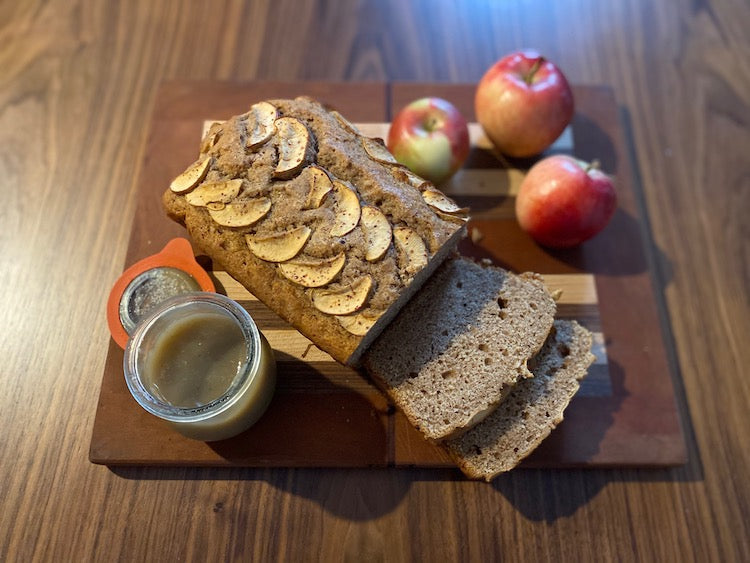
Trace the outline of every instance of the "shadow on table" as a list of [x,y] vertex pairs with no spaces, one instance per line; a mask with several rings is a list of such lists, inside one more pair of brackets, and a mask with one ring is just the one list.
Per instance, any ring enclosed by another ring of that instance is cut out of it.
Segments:
[[[448,505],[458,498],[488,509],[494,505],[493,514],[503,503],[491,497],[499,493],[526,518],[535,521],[553,522],[572,515],[592,501],[610,483],[689,482],[702,480],[700,464],[695,461],[684,467],[658,469],[518,469],[500,476],[491,484],[467,481],[457,469],[418,469],[396,468],[358,469],[300,469],[194,468],[111,468],[115,474],[126,479],[139,479],[262,482],[279,491],[314,502],[327,512],[341,518],[357,522],[376,520],[393,512],[405,502],[415,510],[437,510],[444,500]],[[209,500],[206,510],[222,511],[232,498],[217,497]],[[440,483],[440,488],[412,490],[423,483]],[[265,497],[272,503],[274,497],[256,492],[248,493],[248,498]]]
[[[282,498],[288,495],[311,501],[330,514],[356,522],[375,520],[393,512],[405,502],[416,508],[434,509],[443,503],[455,507],[456,497],[481,509],[504,504],[498,493],[528,520],[550,522],[572,515],[595,499],[611,483],[700,481],[704,477],[697,450],[691,448],[688,465],[682,467],[649,469],[623,468],[602,469],[556,468],[535,468],[521,467],[497,477],[492,483],[469,481],[456,468],[419,468],[397,467],[359,468],[237,468],[123,467],[111,468],[114,473],[125,479],[135,479],[255,482],[261,486],[247,493],[250,498]],[[580,432],[580,425],[585,424],[586,414],[575,415],[574,410],[533,455],[528,461],[533,465],[548,465],[559,454],[554,448],[569,448],[576,438],[570,431]],[[595,416],[594,425],[586,430],[597,434],[598,440],[588,440],[576,455],[590,458],[595,455],[617,409],[617,402],[607,405],[611,410],[609,417]],[[627,396],[618,386],[622,386],[624,377],[616,365],[611,365],[613,396]],[[220,512],[233,502],[231,498],[210,498],[205,509]],[[262,492],[266,486],[283,494],[277,495]],[[585,402],[589,397],[577,397]]]

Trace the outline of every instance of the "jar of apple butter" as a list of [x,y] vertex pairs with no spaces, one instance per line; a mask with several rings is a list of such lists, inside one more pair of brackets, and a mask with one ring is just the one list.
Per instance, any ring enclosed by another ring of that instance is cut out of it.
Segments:
[[275,388],[276,370],[273,351],[247,311],[237,303],[220,293],[194,292],[171,298],[161,304],[135,328],[125,350],[124,369],[127,385],[136,401],[147,411],[163,420],[176,431],[190,438],[206,441],[222,440],[243,432],[260,418],[270,404]]

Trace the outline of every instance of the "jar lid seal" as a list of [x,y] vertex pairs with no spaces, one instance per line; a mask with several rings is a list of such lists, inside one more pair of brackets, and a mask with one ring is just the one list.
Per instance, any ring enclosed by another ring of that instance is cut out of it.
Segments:
[[111,290],[107,305],[107,320],[110,331],[115,342],[124,349],[138,322],[159,304],[169,298],[184,293],[199,291],[215,292],[215,286],[205,270],[196,262],[190,242],[182,237],[170,240],[161,251],[134,264],[124,271]]

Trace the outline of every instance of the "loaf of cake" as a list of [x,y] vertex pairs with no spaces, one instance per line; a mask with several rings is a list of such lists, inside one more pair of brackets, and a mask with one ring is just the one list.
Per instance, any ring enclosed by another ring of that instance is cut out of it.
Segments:
[[477,424],[497,407],[518,381],[533,377],[526,364],[541,348],[553,324],[557,305],[539,277],[533,274],[516,275],[501,268],[475,262],[461,256],[446,261],[384,331],[363,357],[363,366],[373,380],[426,438],[435,442],[459,435]]
[[361,135],[343,116],[308,98],[256,102],[246,113],[212,125],[201,142],[199,159],[176,178],[162,196],[167,215],[184,225],[196,246],[264,303],[337,361],[354,366],[374,338],[450,253],[466,230],[467,213],[428,182],[398,164],[380,140]]
[[534,377],[517,382],[505,399],[487,418],[460,437],[446,441],[443,445],[465,474],[472,478],[490,480],[500,473],[512,469],[535,449],[563,419],[563,412],[579,388],[579,382],[585,375],[594,358],[591,352],[592,337],[589,331],[574,321],[557,320],[541,350],[528,364]]

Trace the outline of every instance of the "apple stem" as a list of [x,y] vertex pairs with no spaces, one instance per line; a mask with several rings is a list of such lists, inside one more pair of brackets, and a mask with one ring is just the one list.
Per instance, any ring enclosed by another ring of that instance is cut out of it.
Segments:
[[587,173],[592,170],[599,170],[601,165],[600,166],[600,161],[597,159],[593,159],[587,166],[585,170],[586,174]]
[[534,62],[531,68],[528,73],[524,76],[524,80],[528,85],[532,84],[534,76],[544,62],[544,57],[538,57]]

